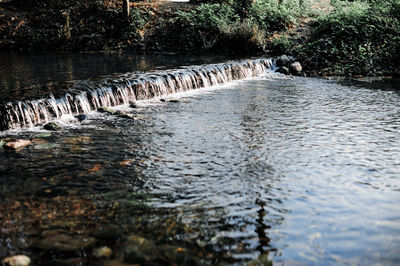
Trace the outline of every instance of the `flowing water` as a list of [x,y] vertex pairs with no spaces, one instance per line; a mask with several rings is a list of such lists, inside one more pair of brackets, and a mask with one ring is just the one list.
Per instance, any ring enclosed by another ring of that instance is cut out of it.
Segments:
[[[93,102],[85,112],[88,118],[80,122],[72,116],[79,112],[67,112],[67,117],[55,117],[64,127],[56,132],[43,130],[39,124],[30,128],[3,130],[2,139],[17,138],[30,139],[33,144],[21,150],[11,151],[0,148],[0,220],[1,226],[0,257],[24,253],[32,258],[34,265],[113,265],[123,263],[193,265],[197,264],[306,265],[397,265],[400,261],[400,92],[382,84],[381,90],[358,84],[347,84],[319,79],[287,77],[273,72],[271,60],[231,61],[230,67],[238,65],[247,69],[246,75],[237,78],[219,79],[219,85],[203,84],[196,89],[158,95],[155,99],[139,100],[135,92],[136,108],[120,105],[112,107],[133,115],[128,117],[96,112]],[[228,70],[225,63],[157,71],[139,76],[152,79],[194,72],[196,77],[201,79],[200,71],[218,76],[216,69]],[[113,253],[98,259],[95,251],[102,246],[108,246]],[[111,79],[120,84],[121,77],[119,73]],[[264,67],[258,70],[252,65],[261,63]],[[91,84],[99,84],[96,77]],[[136,73],[130,80],[139,78]]]

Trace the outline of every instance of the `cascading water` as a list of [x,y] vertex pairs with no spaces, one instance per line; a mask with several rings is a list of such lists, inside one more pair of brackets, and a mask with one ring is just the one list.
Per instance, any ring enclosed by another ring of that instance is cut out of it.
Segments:
[[139,74],[125,74],[112,81],[105,81],[88,85],[86,89],[76,92],[69,92],[57,98],[52,95],[47,98],[4,103],[0,105],[0,129],[3,130],[30,127],[35,125],[42,124],[65,115],[72,115],[94,111],[101,107],[109,107],[127,104],[131,101],[151,99],[157,97],[161,97],[169,94],[222,84],[232,81],[252,77],[264,73],[273,67],[273,60],[269,59],[257,59],[253,60],[230,61],[226,63],[188,67],[174,70],[155,73]]

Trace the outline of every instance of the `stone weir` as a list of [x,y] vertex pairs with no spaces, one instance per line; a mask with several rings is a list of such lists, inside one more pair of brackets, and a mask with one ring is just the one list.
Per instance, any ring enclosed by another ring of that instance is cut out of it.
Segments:
[[101,107],[109,107],[128,104],[130,101],[145,100],[153,98],[165,96],[169,94],[223,84],[235,80],[253,77],[263,73],[273,68],[273,60],[269,59],[254,59],[250,60],[231,61],[225,63],[206,65],[192,66],[166,71],[140,74],[134,73],[125,74],[111,80],[107,80],[100,82],[93,82],[85,88],[74,92],[68,92],[63,95],[56,97],[52,95],[46,98],[2,103],[0,106],[0,130],[27,128],[42,124],[59,118],[63,115],[72,115],[88,113],[96,110]]

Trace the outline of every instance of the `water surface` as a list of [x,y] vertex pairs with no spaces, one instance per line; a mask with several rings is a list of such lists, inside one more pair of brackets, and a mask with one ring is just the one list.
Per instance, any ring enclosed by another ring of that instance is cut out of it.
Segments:
[[[332,81],[304,78],[289,78],[272,72],[256,78],[172,97],[179,102],[144,101],[139,103],[139,108],[122,108],[136,115],[137,119],[126,119],[94,112],[85,121],[70,120],[62,131],[56,133],[38,130],[4,132],[3,137],[31,138],[34,144],[17,152],[0,150],[0,192],[2,235],[0,239],[0,256],[18,253],[29,254],[36,264],[62,262],[74,257],[75,264],[98,264],[91,254],[91,247],[81,252],[66,253],[45,249],[36,243],[44,240],[48,232],[97,238],[95,246],[108,245],[116,254],[109,259],[122,260],[118,256],[128,235],[138,235],[154,242],[160,250],[167,246],[180,247],[202,264],[217,264],[223,262],[230,264],[261,263],[321,265],[369,265],[374,264],[395,265],[400,263],[400,96],[398,91],[370,89],[364,86],[342,85]],[[98,235],[99,228],[111,225],[119,227],[118,235],[109,239]]]

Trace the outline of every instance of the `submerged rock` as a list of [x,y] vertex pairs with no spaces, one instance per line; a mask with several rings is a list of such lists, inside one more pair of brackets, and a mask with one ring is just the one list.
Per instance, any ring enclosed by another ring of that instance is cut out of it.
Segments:
[[146,265],[151,265],[156,263],[154,262],[159,262],[165,260],[162,255],[159,251],[156,246],[152,241],[139,236],[130,236],[123,244],[120,252],[123,257],[124,263],[128,263]]
[[167,260],[168,261],[175,265],[194,265],[192,266],[202,265],[201,261],[196,257],[192,254],[190,253],[188,249],[176,246],[162,246],[164,247],[160,247],[160,250],[164,256]]
[[98,228],[93,233],[93,235],[97,238],[110,240],[120,238],[123,234],[124,233],[121,227],[117,225],[111,224],[106,224],[108,225],[103,225]]
[[104,247],[95,248],[92,253],[95,258],[100,259],[108,259],[113,254],[112,250],[108,247],[106,246],[102,246]]
[[4,148],[9,149],[15,150],[24,148],[25,147],[31,144],[31,141],[29,140],[18,139],[18,140],[7,142],[9,143],[4,144]]
[[52,136],[52,134],[50,133],[40,133],[33,135],[32,138],[39,138],[37,139],[44,138],[48,138]]
[[43,127],[44,129],[52,131],[57,131],[62,129],[61,125],[55,122],[48,122],[50,123],[46,123]]
[[27,266],[30,264],[31,260],[30,258],[24,255],[15,255],[11,257],[8,257],[2,260],[2,265],[7,266]]
[[70,235],[59,233],[61,234],[55,233],[49,233],[42,239],[33,244],[34,247],[43,250],[52,250],[60,252],[76,252],[92,247],[96,242],[95,238],[78,235]]
[[301,75],[302,71],[302,67],[300,63],[296,61],[296,62],[291,63],[289,66],[290,73],[293,75]]

